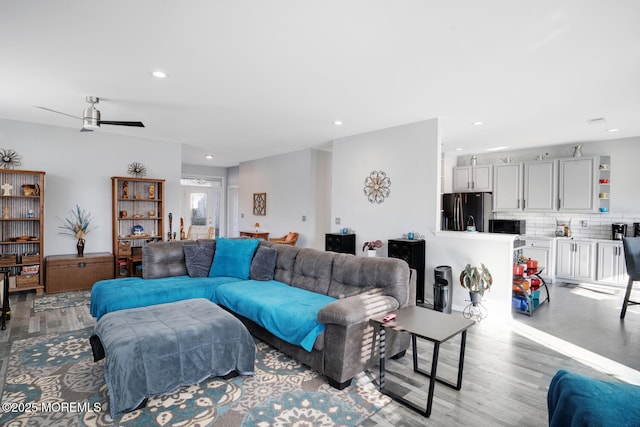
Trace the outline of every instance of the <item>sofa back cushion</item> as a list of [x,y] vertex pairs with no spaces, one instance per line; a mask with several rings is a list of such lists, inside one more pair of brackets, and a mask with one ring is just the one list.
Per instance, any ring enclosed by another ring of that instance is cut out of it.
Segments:
[[196,241],[172,241],[170,242],[155,242],[149,243],[144,246],[142,251],[143,259],[143,279],[150,279],[174,276],[187,275],[187,271],[183,249],[185,245],[196,245]]
[[271,244],[271,246],[277,250],[276,266],[274,276],[274,280],[276,280],[290,285],[292,282],[295,260],[300,248],[281,244]]
[[249,278],[251,262],[259,243],[259,239],[233,239],[221,238],[216,241],[216,245],[213,260],[209,274],[209,277],[218,277],[222,276],[229,277],[236,277],[245,280]]
[[333,263],[336,253],[320,251],[315,249],[303,248],[298,251],[295,260],[291,285],[300,288],[322,294],[328,295],[331,278]]
[[409,303],[410,284],[410,272],[408,264],[404,260],[393,258],[369,257],[360,257],[347,254],[336,254],[333,264],[333,271],[328,291],[328,295],[335,298],[343,298],[367,292],[379,287],[383,294],[395,297],[401,306]]

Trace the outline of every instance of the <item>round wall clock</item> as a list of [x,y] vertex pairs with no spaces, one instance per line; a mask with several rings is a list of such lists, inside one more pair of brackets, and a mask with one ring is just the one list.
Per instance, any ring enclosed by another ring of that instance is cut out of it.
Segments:
[[146,174],[146,169],[142,163],[134,162],[128,165],[128,173],[134,177],[144,177]]
[[14,168],[21,165],[21,156],[17,154],[14,150],[10,149],[0,149],[0,167],[5,168]]
[[390,188],[391,182],[389,177],[387,177],[385,172],[381,171],[373,171],[364,179],[365,186],[363,190],[369,202],[380,204],[390,195]]

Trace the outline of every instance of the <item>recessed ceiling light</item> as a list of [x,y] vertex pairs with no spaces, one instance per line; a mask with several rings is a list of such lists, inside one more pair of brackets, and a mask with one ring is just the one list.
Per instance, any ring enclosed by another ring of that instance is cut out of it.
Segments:
[[488,151],[494,151],[507,149],[509,147],[504,146],[501,146],[497,147],[489,148]]
[[336,120],[332,123],[336,126],[340,126],[344,123],[343,122],[339,120]]
[[213,155],[209,154],[208,154],[204,156],[206,157],[204,158],[209,159],[213,159]]
[[617,132],[620,130],[616,128],[611,128],[613,129],[609,129],[606,131],[611,132]]
[[464,149],[460,148],[456,148],[455,151],[461,151]]
[[164,71],[156,70],[158,71],[153,71],[152,74],[154,77],[162,79],[167,77],[166,73],[162,72]]
[[477,121],[472,123],[474,124],[472,125],[476,126],[480,126],[484,124],[482,121]]

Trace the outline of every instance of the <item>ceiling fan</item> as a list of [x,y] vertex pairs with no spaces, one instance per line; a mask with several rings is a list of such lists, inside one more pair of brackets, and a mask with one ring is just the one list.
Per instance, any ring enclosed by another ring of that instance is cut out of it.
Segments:
[[101,120],[101,115],[99,110],[94,105],[99,103],[99,97],[87,96],[86,101],[91,105],[84,108],[82,117],[76,116],[41,106],[34,106],[34,107],[82,120],[83,124],[81,131],[82,132],[92,131],[98,128],[102,125],[114,125],[136,127],[145,127],[143,123],[139,121],[113,121]]

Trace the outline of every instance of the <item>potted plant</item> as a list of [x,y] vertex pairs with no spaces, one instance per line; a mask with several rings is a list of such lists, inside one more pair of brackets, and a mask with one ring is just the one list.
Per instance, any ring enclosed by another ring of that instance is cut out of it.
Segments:
[[376,248],[380,248],[384,245],[383,244],[381,240],[376,240],[374,241],[364,242],[362,250],[367,252],[367,256],[371,257],[375,257],[376,255]]
[[479,302],[485,290],[489,290],[492,284],[492,278],[491,274],[485,265],[481,263],[481,268],[467,264],[460,276],[460,283],[462,287],[467,289],[470,293],[471,301],[475,305]]
[[85,243],[85,235],[95,228],[89,228],[92,219],[91,217],[91,213],[87,213],[83,208],[82,210],[77,204],[75,210],[70,210],[70,217],[65,219],[59,228],[63,230],[59,233],[74,236],[77,240],[77,248],[78,256],[83,256],[83,254]]

